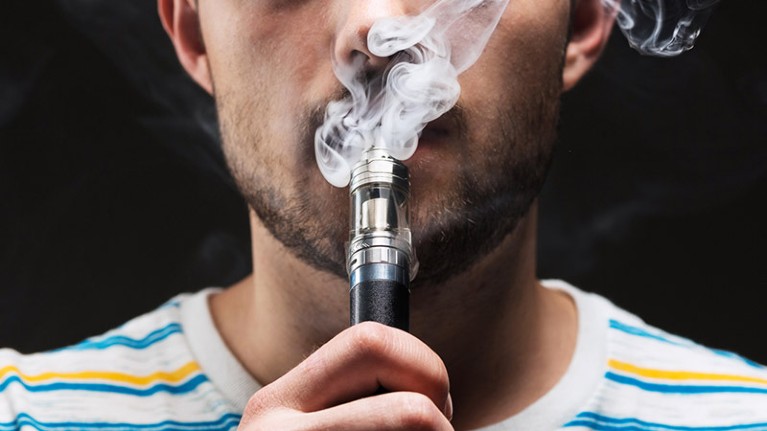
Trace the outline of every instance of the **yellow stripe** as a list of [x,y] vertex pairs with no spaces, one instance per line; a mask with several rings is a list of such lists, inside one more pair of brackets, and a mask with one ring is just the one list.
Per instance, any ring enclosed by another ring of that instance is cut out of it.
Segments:
[[98,371],[87,371],[67,373],[62,373],[48,372],[36,375],[29,375],[23,374],[16,366],[8,366],[0,369],[0,381],[8,374],[14,373],[27,383],[38,382],[54,379],[77,380],[106,380],[115,382],[128,383],[138,385],[145,385],[157,381],[163,381],[171,383],[175,383],[183,380],[191,374],[200,370],[199,365],[195,362],[189,362],[175,371],[167,372],[157,372],[147,375],[139,376],[116,372]]
[[627,363],[612,359],[608,363],[611,368],[615,370],[625,372],[644,377],[671,380],[697,380],[726,381],[756,383],[767,385],[767,379],[738,375],[710,373],[683,371],[660,370],[640,367]]

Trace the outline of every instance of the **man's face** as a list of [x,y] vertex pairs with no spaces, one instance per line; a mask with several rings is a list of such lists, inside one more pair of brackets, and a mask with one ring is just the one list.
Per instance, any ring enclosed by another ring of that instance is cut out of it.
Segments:
[[[333,0],[200,0],[198,8],[220,120],[225,155],[240,189],[265,226],[294,253],[316,267],[345,277],[345,243],[348,239],[349,219],[348,190],[331,187],[321,175],[314,158],[314,132],[321,123],[327,102],[343,96],[343,89],[332,71],[331,56],[343,61],[365,52],[366,31],[376,18],[396,14],[415,14],[434,1]],[[479,63],[461,76],[462,96],[456,108],[426,128],[415,156],[405,163],[411,168],[411,226],[421,269],[415,285],[435,283],[461,272],[501,242],[526,212],[542,186],[554,139],[562,81],[562,65],[567,36],[570,0],[512,0]],[[371,58],[371,68],[382,64]]]

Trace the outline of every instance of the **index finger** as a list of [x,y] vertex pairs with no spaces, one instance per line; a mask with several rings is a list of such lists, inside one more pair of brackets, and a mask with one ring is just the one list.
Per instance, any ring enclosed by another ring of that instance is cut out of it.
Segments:
[[409,333],[375,323],[366,322],[348,329],[338,335],[285,375],[260,391],[267,391],[260,394],[275,404],[306,412],[314,412],[373,394],[381,387],[391,391],[417,392],[429,397],[439,409],[446,412],[449,389],[449,382],[446,368],[439,356],[424,343]]

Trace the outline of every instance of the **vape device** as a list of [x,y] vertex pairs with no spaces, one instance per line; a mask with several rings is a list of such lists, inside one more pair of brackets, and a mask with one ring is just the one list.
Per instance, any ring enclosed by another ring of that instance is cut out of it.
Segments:
[[353,167],[350,186],[351,209],[350,218],[350,238],[347,257],[347,266],[350,282],[351,325],[366,321],[373,321],[408,331],[409,326],[409,284],[416,274],[418,265],[413,247],[409,223],[408,201],[410,188],[408,169],[403,163],[390,156],[387,151],[373,147],[364,153],[361,161]]

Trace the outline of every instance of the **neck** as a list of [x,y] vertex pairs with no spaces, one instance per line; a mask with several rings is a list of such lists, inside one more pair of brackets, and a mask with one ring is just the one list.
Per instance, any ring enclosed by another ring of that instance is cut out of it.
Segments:
[[[411,298],[411,331],[439,354],[447,365],[451,381],[451,392],[456,408],[453,423],[457,429],[487,425],[501,420],[520,411],[551,389],[566,370],[575,347],[577,318],[573,302],[564,295],[541,287],[535,276],[535,251],[536,209],[535,205],[509,237],[486,258],[463,274],[439,286],[427,286],[413,291]],[[245,367],[262,384],[269,384],[300,362],[314,350],[347,327],[349,319],[348,281],[317,271],[297,259],[270,235],[256,217],[252,215],[254,274],[210,300],[213,317],[225,341]]]

